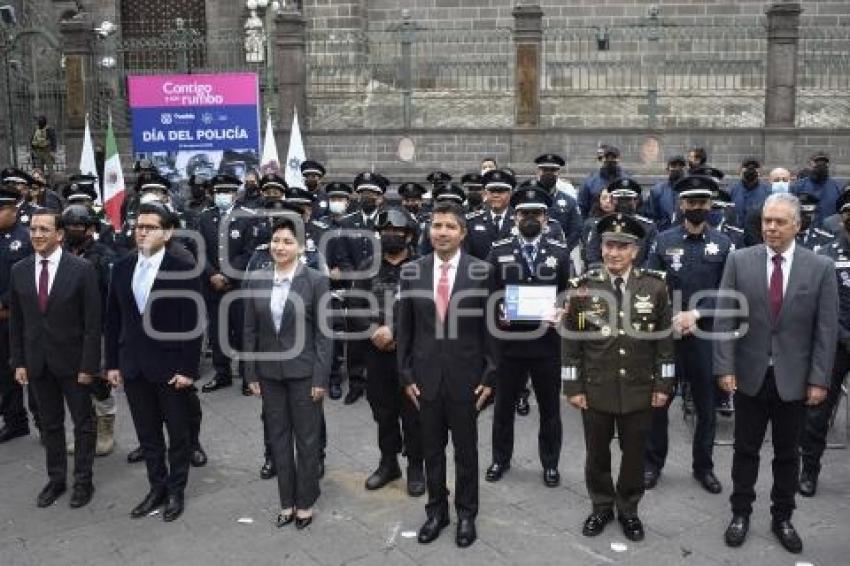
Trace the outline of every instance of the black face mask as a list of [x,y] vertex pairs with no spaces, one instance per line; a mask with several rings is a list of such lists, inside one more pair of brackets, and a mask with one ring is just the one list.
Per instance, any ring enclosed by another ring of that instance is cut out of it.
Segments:
[[691,210],[684,211],[684,216],[686,220],[690,223],[694,225],[699,225],[706,221],[709,215],[709,211],[704,209],[695,209]]
[[415,216],[418,214],[421,208],[421,205],[417,203],[418,204],[405,204],[404,206],[408,212]]
[[607,161],[602,163],[603,164],[600,170],[601,174],[606,177],[610,178],[616,176],[619,170],[618,166],[616,162],[611,162]]
[[259,190],[259,186],[256,183],[250,182],[245,184],[245,192],[247,196],[254,196],[258,194]]
[[615,202],[615,212],[630,215],[636,213],[636,204],[633,200],[629,199],[617,199]]
[[389,233],[381,234],[381,244],[383,252],[394,254],[401,252],[407,245],[406,237],[398,234]]
[[470,208],[477,208],[483,205],[483,194],[479,191],[469,191],[467,195],[467,202]]
[[67,230],[65,234],[65,240],[70,247],[75,248],[81,246],[86,240],[86,236],[84,232],[80,232]]
[[749,186],[753,186],[757,184],[759,176],[757,169],[752,168],[748,168],[743,171],[742,178],[745,184]]
[[202,200],[205,196],[206,192],[204,186],[192,186],[190,190],[192,199],[197,201]]
[[681,170],[671,170],[668,174],[668,179],[671,185],[673,184],[684,176],[684,172]]
[[547,173],[540,176],[538,183],[541,187],[548,191],[550,191],[556,186],[557,182],[557,176],[553,174]]
[[826,180],[829,174],[829,168],[827,164],[821,163],[817,163],[812,169],[809,176],[815,183],[820,183]]
[[372,199],[363,199],[361,202],[361,210],[368,215],[371,215],[377,208],[377,201]]
[[806,213],[801,215],[801,221],[800,232],[805,232],[812,224],[814,217],[814,213]]
[[521,221],[518,226],[518,230],[523,237],[531,239],[539,236],[542,231],[542,222],[535,218],[528,218]]

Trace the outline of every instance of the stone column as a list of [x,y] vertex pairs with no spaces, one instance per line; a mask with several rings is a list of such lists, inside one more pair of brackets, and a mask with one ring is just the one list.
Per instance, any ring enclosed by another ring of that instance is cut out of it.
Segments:
[[775,2],[766,7],[767,21],[766,88],[765,93],[765,162],[771,166],[780,166],[789,167],[794,163],[796,136],[794,131],[796,112],[797,60],[801,6],[799,2]]
[[86,114],[92,103],[91,97],[95,94],[93,82],[93,24],[88,14],[84,12],[72,19],[62,21],[59,26],[63,52],[65,59],[66,93],[65,123],[57,126],[62,129],[65,145],[66,169],[70,174],[76,171],[81,154]]
[[300,12],[288,10],[277,14],[275,18],[274,47],[274,67],[278,85],[277,128],[288,131],[292,124],[293,108],[297,108],[301,129],[307,129],[306,73],[307,57],[306,46],[306,20]]
[[517,5],[512,12],[514,19],[514,39],[516,58],[515,88],[516,126],[521,127],[538,127],[540,120],[540,83],[542,64],[542,50],[543,28],[542,24],[543,12],[539,5]]

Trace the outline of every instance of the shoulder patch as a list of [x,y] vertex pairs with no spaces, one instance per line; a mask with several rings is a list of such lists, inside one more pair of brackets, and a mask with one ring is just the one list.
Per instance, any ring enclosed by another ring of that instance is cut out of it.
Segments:
[[642,268],[635,270],[637,274],[642,274],[654,277],[662,281],[666,280],[667,273],[664,271],[649,269]]
[[744,234],[744,229],[741,228],[733,225],[725,225],[724,227],[728,230],[738,233]]
[[833,233],[827,231],[820,228],[815,228],[815,232],[823,236],[834,240],[835,236]]

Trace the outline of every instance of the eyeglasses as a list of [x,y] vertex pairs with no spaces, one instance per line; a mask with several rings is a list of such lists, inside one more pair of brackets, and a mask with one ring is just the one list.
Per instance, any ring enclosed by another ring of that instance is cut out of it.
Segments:
[[138,232],[145,233],[156,232],[162,230],[162,226],[152,225],[137,224],[134,229]]

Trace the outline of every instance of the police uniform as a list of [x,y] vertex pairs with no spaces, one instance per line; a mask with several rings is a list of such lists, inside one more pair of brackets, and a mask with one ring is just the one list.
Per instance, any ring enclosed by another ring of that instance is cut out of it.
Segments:
[[[653,245],[646,264],[648,268],[664,272],[670,293],[675,297],[681,295],[681,311],[698,311],[698,329],[711,332],[714,307],[714,301],[706,296],[695,303],[697,294],[719,288],[727,255],[735,249],[730,239],[707,223],[707,214],[699,233],[695,235],[686,229],[692,225],[686,221],[660,234]],[[709,339],[695,335],[685,335],[675,341],[675,358],[678,377],[689,385],[696,412],[696,424],[692,446],[692,467],[694,475],[710,493],[719,493],[720,484],[713,473],[713,450],[716,422],[715,399],[715,379],[712,369],[712,343]],[[645,453],[645,484],[647,488],[653,487],[665,464],[668,450],[668,411],[672,398],[666,405],[653,410],[652,426]],[[710,199],[718,188],[715,180],[706,176],[689,176],[678,181],[673,187],[683,202],[689,199]]]
[[460,183],[466,195],[465,206],[467,212],[475,212],[484,208],[483,195],[484,186],[483,181],[483,177],[477,173],[469,173],[462,175]]
[[17,207],[16,217],[18,223],[28,228],[32,213],[37,207],[26,200],[21,192],[21,188],[29,189],[35,181],[29,174],[18,168],[12,167],[7,167],[0,172],[0,182],[8,192],[3,200],[9,200],[14,194]]
[[[676,195],[672,185],[684,175],[683,169],[687,165],[684,157],[680,155],[674,155],[667,160],[668,178],[659,182],[650,189],[649,196],[646,202],[645,215],[656,223],[657,230],[661,232],[671,227],[677,220]],[[682,169],[669,170],[671,166],[680,166]]]
[[[319,219],[328,213],[328,195],[325,189],[320,184],[326,173],[325,167],[320,163],[314,160],[306,160],[301,163],[300,168],[301,174],[305,181],[305,186],[314,193],[315,199],[313,209],[311,214],[313,219]],[[310,186],[306,184],[306,175],[314,175],[318,176],[318,180],[315,186]]]
[[[561,376],[565,395],[576,400],[583,394],[587,407],[583,414],[587,455],[585,478],[593,509],[584,526],[583,533],[587,536],[599,534],[612,519],[615,505],[626,537],[635,540],[643,539],[643,528],[637,516],[638,503],[643,495],[643,452],[651,418],[651,403],[654,392],[670,394],[674,376],[672,339],[670,335],[671,309],[663,273],[631,267],[624,277],[614,276],[604,269],[592,270],[569,283],[572,290],[565,317],[566,334],[562,340]],[[643,235],[642,224],[620,213],[607,216],[600,221],[599,230],[613,241],[637,243]],[[612,479],[610,447],[616,425],[622,457],[616,488]]]
[[[492,438],[493,464],[487,469],[486,480],[497,481],[510,466],[513,452],[515,406],[530,373],[540,412],[538,447],[545,485],[553,487],[559,484],[558,466],[562,440],[562,425],[560,416],[559,389],[560,360],[558,354],[558,335],[555,327],[539,320],[523,320],[514,311],[514,293],[526,287],[552,287],[553,295],[566,289],[570,273],[569,249],[565,243],[545,237],[542,231],[532,238],[517,235],[494,243],[487,260],[494,267],[495,291],[506,293],[499,303],[500,325],[505,332],[500,338],[500,349],[503,353],[497,371]],[[518,189],[511,199],[511,205],[516,210],[548,210],[552,205],[552,195],[541,187]],[[552,308],[553,314],[557,304],[553,301]]]
[[109,247],[114,249],[116,244],[116,234],[113,226],[103,215],[103,210],[95,205],[98,195],[97,186],[97,177],[85,174],[77,174],[69,177],[69,183],[62,192],[67,206],[74,204],[84,204],[94,215],[97,223],[94,237]]
[[835,179],[830,176],[828,168],[830,160],[829,154],[823,152],[817,152],[810,156],[810,161],[814,163],[814,167],[810,170],[809,175],[794,184],[790,190],[795,194],[808,193],[818,198],[818,205],[813,224],[817,227],[821,227],[824,220],[836,211],[836,205],[841,195],[841,187]]
[[835,241],[835,235],[824,229],[814,226],[813,222],[817,209],[819,201],[817,197],[809,193],[800,193],[797,196],[800,201],[801,207],[801,213],[805,229],[801,229],[796,238],[797,243],[808,249],[812,250],[816,253],[821,249],[831,244]]
[[[29,433],[28,417],[24,405],[24,389],[14,378],[14,368],[10,367],[9,308],[9,301],[11,270],[14,264],[33,253],[28,230],[18,221],[10,227],[0,231],[0,416],[4,420],[0,432],[0,443]],[[15,206],[20,194],[5,182],[0,189],[0,207]],[[40,427],[35,397],[30,393],[28,397],[28,404],[37,428]]]
[[[639,266],[645,263],[648,251],[651,247],[657,233],[657,229],[654,222],[648,218],[635,213],[634,209],[630,207],[625,213],[641,224],[644,236],[639,243],[639,252],[634,264]],[[621,199],[637,202],[641,193],[641,187],[637,182],[627,177],[621,177],[612,182],[607,188],[616,205],[617,201]],[[590,267],[597,266],[602,263],[601,244],[600,234],[597,228],[589,239],[585,252],[586,259],[585,264]]]
[[538,156],[534,161],[538,169],[538,179],[536,184],[549,193],[553,200],[548,211],[548,217],[558,223],[564,232],[567,245],[570,250],[579,243],[583,224],[577,201],[568,193],[559,189],[557,185],[559,171],[565,166],[566,162],[562,157],[556,154],[549,153]]

